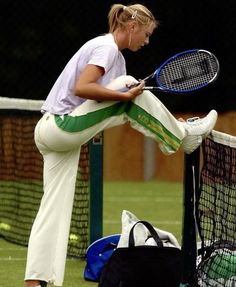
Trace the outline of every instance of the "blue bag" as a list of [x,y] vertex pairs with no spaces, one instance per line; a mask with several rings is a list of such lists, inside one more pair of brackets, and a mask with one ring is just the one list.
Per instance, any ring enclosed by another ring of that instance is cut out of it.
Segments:
[[97,240],[90,245],[87,249],[86,254],[86,264],[84,272],[84,279],[87,280],[97,282],[99,281],[102,270],[105,264],[111,256],[114,251],[117,247],[120,238],[120,234],[115,234],[113,235],[107,236]]

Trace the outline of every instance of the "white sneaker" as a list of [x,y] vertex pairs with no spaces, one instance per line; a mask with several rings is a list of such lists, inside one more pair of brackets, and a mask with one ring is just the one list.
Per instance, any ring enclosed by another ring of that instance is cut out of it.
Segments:
[[184,124],[184,125],[187,135],[183,140],[182,143],[182,149],[188,154],[192,153],[195,149],[197,149],[202,142],[203,139],[207,137],[213,129],[216,123],[218,115],[216,111],[215,110],[211,110],[206,117],[202,118],[203,119],[197,118],[191,118],[187,120]]
[[211,110],[206,117],[205,117],[201,119],[197,117],[191,118],[184,122],[184,125],[187,135],[196,135],[201,136],[204,138],[211,132],[215,125],[217,120],[217,113],[215,110]]

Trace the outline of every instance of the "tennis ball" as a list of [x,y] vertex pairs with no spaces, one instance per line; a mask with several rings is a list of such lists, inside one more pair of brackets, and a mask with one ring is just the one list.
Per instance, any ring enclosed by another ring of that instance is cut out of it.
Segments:
[[1,222],[0,225],[0,229],[8,231],[12,228],[11,227],[9,224]]
[[78,240],[78,236],[75,234],[70,234],[69,239],[71,242],[77,242]]

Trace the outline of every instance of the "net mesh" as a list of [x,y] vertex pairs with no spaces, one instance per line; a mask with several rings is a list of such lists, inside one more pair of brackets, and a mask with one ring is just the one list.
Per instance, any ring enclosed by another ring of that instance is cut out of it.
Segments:
[[199,232],[202,246],[199,254],[195,286],[236,286],[236,138],[220,132],[213,131],[212,136],[207,138],[203,144],[203,164],[200,179],[200,189],[197,207],[197,216]]
[[[39,108],[41,105],[41,101],[19,100],[0,98],[0,199],[0,236],[12,242],[26,246],[34,219],[38,210],[43,191],[42,172],[43,174],[43,162],[42,157],[35,145],[34,140],[34,128],[41,115]],[[82,146],[77,178],[73,210],[68,248],[68,255],[79,257],[83,257],[88,246],[89,237],[88,233],[89,207],[89,150],[88,145]]]

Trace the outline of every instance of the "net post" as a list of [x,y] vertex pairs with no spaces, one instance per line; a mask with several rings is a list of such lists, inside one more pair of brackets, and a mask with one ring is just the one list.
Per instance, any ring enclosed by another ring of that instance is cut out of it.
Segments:
[[91,243],[98,239],[102,237],[103,231],[103,133],[100,133],[89,142],[90,166],[90,205],[89,210],[90,208],[89,231],[89,242]]
[[193,286],[196,267],[197,249],[196,236],[195,203],[195,198],[199,183],[199,173],[200,151],[200,147],[192,153],[184,155],[184,168],[183,201],[184,206],[183,211],[183,218],[182,241],[183,270],[182,277],[182,282],[180,286]]

